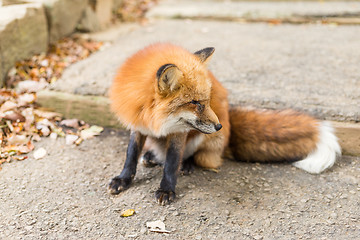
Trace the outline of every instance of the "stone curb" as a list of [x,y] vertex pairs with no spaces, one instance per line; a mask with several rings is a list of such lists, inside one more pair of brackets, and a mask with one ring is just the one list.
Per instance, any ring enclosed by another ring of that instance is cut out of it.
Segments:
[[[85,96],[46,90],[45,90],[38,93],[38,103],[45,107],[60,113],[66,118],[77,118],[83,120],[88,123],[100,125],[106,127],[117,128],[121,128],[121,126],[111,111],[109,105],[110,102],[108,98],[99,96]],[[344,155],[360,156],[360,123],[338,122],[330,121],[334,127],[340,143]]]
[[50,110],[55,111],[62,114],[66,118],[70,119],[75,118],[83,120],[88,123],[100,125],[104,127],[120,127],[119,123],[114,115],[110,112],[109,103],[109,99],[105,97],[101,96],[90,96],[78,95],[67,93],[60,92],[54,91],[44,90],[37,93],[37,102],[43,107]]

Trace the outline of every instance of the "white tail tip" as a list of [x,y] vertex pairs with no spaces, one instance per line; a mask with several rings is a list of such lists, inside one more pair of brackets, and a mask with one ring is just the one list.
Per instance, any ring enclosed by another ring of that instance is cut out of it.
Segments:
[[293,163],[293,166],[297,167],[306,171],[314,174],[318,174],[327,169],[333,166],[336,160],[337,156],[341,156],[341,148],[338,142],[337,138],[334,133],[334,129],[329,122],[321,122],[319,128],[319,141],[317,144],[317,148],[304,159]]

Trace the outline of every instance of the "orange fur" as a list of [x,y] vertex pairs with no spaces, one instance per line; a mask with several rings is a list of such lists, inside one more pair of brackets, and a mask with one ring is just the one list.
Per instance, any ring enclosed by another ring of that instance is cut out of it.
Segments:
[[220,131],[209,135],[205,135],[205,140],[202,145],[194,156],[195,162],[198,166],[206,168],[218,168],[223,163],[222,155],[225,148],[227,146],[230,135],[229,108],[227,98],[227,91],[220,83],[210,71],[210,77],[212,81],[211,102],[211,107],[219,118],[219,120],[223,127]]
[[[196,165],[207,168],[218,168],[222,163],[222,155],[228,143],[236,159],[247,161],[258,161],[262,162],[292,160],[300,160],[315,150],[319,139],[319,122],[311,117],[292,111],[252,111],[239,108],[229,110],[226,90],[206,67],[207,60],[202,62],[200,58],[180,47],[169,44],[154,44],[136,53],[127,60],[119,70],[110,90],[111,107],[124,125],[149,137],[145,148],[166,151],[165,140],[170,134],[172,125],[178,122],[171,122],[172,117],[184,113],[193,113],[201,122],[222,123],[222,130],[209,134],[205,134],[198,131],[173,127],[175,131],[181,131],[188,132],[185,153],[193,154]],[[176,66],[169,75],[157,79],[157,72],[164,64],[172,64]],[[193,100],[202,101],[204,109],[196,112],[196,106],[188,103]],[[157,155],[164,156],[165,152]],[[169,89],[165,91],[167,84]],[[168,128],[164,130],[165,124]]]
[[[170,44],[154,44],[138,52],[127,60],[119,70],[110,89],[109,95],[112,103],[111,108],[117,115],[122,123],[131,128],[139,127],[149,129],[154,135],[158,135],[162,124],[170,112],[169,106],[174,99],[191,100],[194,98],[202,99],[204,94],[211,92],[206,81],[200,81],[207,72],[205,67],[195,56],[184,49]],[[156,77],[156,73],[159,67],[168,63],[172,63],[179,67],[183,72],[188,74],[181,84],[182,89],[175,96],[169,97],[163,97],[158,91]],[[199,69],[196,74],[192,74],[195,69]]]
[[230,119],[232,130],[230,141],[230,147],[236,159],[244,161],[256,161],[260,162],[279,161],[294,161],[303,159],[316,148],[316,144],[318,141],[318,122],[314,119],[310,117],[291,110],[279,111],[267,111],[249,110],[238,108],[230,110]]

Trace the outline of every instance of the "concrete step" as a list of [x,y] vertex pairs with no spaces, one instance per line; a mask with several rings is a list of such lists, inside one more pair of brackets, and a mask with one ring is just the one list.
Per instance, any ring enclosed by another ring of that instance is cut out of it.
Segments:
[[63,117],[69,119],[76,118],[80,120],[83,120],[88,123],[93,124],[99,125],[104,127],[117,128],[121,127],[117,119],[110,110],[109,103],[110,103],[108,98],[101,96],[85,96],[72,94],[68,93],[45,90],[38,92],[37,101],[43,108],[51,110],[62,114]]
[[215,47],[215,52],[210,62],[209,67],[215,75],[229,91],[229,103],[241,105],[275,109],[292,108],[307,112],[322,119],[342,121],[360,121],[360,80],[359,55],[360,43],[360,28],[356,26],[298,25],[241,24],[234,22],[200,21],[182,20],[163,20],[151,23],[145,27],[136,28],[129,32],[115,36],[113,45],[66,69],[62,77],[52,86],[53,90],[83,95],[106,95],[112,80],[119,66],[132,54],[138,50],[152,43],[159,42],[170,42],[183,46],[193,52],[208,46]]
[[148,12],[147,16],[153,18],[168,18],[209,19],[235,21],[248,21],[252,22],[271,21],[291,23],[319,22],[326,22],[342,24],[360,24],[360,3],[356,1],[275,1],[203,1],[184,1],[167,0],[162,1]]
[[[120,123],[119,123],[114,115],[110,110],[109,103],[110,103],[108,98],[99,96],[84,96],[67,93],[44,90],[38,93],[38,102],[44,107],[62,114],[66,118],[77,118],[83,120],[88,123],[114,128],[122,128]],[[331,121],[332,124],[335,128],[344,155],[360,156],[360,123],[339,122]]]

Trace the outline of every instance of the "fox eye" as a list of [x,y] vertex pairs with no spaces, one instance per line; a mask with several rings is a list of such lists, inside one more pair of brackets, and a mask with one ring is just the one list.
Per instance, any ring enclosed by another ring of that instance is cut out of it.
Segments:
[[203,112],[204,110],[204,105],[201,104],[200,101],[193,100],[189,103],[196,105],[196,107],[199,112]]
[[193,100],[189,103],[196,105],[199,105],[201,103],[199,101]]

